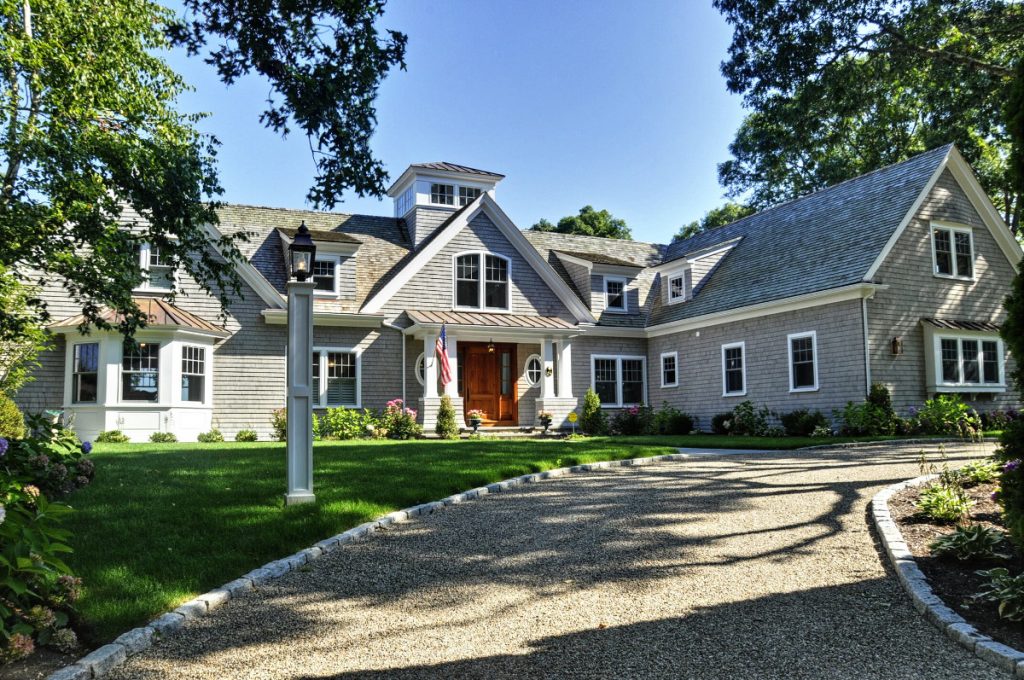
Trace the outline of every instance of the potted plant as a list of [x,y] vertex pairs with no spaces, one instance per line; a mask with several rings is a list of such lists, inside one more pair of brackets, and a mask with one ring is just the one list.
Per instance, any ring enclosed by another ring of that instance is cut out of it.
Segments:
[[467,416],[474,433],[476,433],[485,416],[485,412],[479,409],[472,409],[467,412]]
[[550,412],[542,411],[538,413],[538,420],[543,427],[544,434],[545,432],[546,434],[552,422],[553,418],[552,414]]

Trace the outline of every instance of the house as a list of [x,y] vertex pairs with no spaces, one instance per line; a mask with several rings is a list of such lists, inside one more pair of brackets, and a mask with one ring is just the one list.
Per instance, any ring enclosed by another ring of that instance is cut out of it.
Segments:
[[[220,210],[220,232],[252,232],[240,270],[245,292],[220,316],[220,305],[181,272],[171,271],[151,248],[141,248],[139,265],[149,276],[136,296],[151,320],[133,351],[115,333],[79,333],[80,313],[56,285],[46,292],[59,342],[17,398],[24,409],[62,408],[84,438],[117,428],[139,441],[155,431],[171,431],[185,441],[215,426],[228,436],[249,427],[269,437],[272,412],[285,402],[286,253],[297,227],[304,221],[316,241],[313,368],[319,407],[381,408],[396,396],[405,399],[428,429],[433,426],[441,394],[450,394],[460,414],[477,407],[487,414],[485,425],[532,427],[540,410],[552,412],[560,426],[592,387],[606,408],[666,403],[693,414],[706,430],[712,416],[748,399],[780,412],[809,407],[827,413],[864,398],[871,382],[885,383],[901,412],[939,392],[960,393],[981,411],[1017,405],[1006,379],[1011,361],[998,334],[1005,296],[1022,252],[958,151],[948,145],[668,246],[518,230],[495,199],[502,175],[448,163],[412,164],[391,187],[393,218],[230,205]],[[441,386],[434,342],[444,325],[454,380]],[[162,298],[173,284],[181,291],[172,304]]]

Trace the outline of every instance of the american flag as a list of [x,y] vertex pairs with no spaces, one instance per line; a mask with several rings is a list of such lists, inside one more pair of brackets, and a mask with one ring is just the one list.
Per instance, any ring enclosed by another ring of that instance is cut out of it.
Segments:
[[449,361],[447,347],[446,329],[443,323],[436,343],[435,352],[438,357],[440,364],[441,374],[441,383],[443,387],[452,381],[451,367]]

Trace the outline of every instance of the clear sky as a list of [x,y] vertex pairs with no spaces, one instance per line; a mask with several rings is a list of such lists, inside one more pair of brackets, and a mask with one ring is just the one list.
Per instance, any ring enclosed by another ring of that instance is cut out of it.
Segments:
[[[371,146],[394,180],[413,162],[449,161],[506,174],[496,193],[497,201],[521,229],[544,217],[553,222],[589,203],[626,220],[638,240],[667,242],[681,224],[697,218],[723,201],[715,166],[728,157],[727,146],[743,115],[739,97],[728,93],[719,70],[732,33],[707,0],[514,0],[446,0],[440,3],[415,0],[389,0],[382,25],[408,34],[407,71],[393,71],[383,83],[377,102],[378,124]],[[257,120],[269,88],[254,77],[226,89],[201,59],[174,54],[170,61],[197,90],[182,100],[184,110],[212,113],[201,127],[221,139],[220,166],[225,201],[280,207],[302,208],[315,171],[304,136],[283,139],[264,129]],[[347,196],[337,211],[391,215],[391,201]]]

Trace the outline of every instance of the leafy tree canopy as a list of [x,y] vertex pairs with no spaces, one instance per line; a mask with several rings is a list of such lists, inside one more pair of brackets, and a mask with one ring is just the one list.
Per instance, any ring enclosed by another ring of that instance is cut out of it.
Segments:
[[613,217],[609,211],[605,210],[596,211],[592,206],[587,205],[580,209],[579,214],[563,217],[555,226],[544,218],[532,226],[531,230],[536,231],[593,236],[617,239],[631,240],[631,231],[624,220]]
[[730,90],[744,95],[745,104],[752,109],[730,147],[733,158],[719,166],[719,177],[731,196],[746,196],[750,204],[759,209],[906,158],[944,143],[954,142],[975,167],[985,188],[1012,228],[1020,230],[1023,192],[1010,171],[1012,136],[1004,106],[1015,79],[1015,68],[1024,51],[1024,5],[1008,0],[909,0],[897,4],[880,0],[792,0],[783,3],[764,0],[715,0],[715,5],[735,29],[728,59],[722,68]]
[[756,210],[749,206],[733,202],[728,202],[709,211],[699,220],[695,220],[680,227],[679,231],[673,236],[673,241],[686,239],[704,232],[710,229],[721,227],[753,214]]

